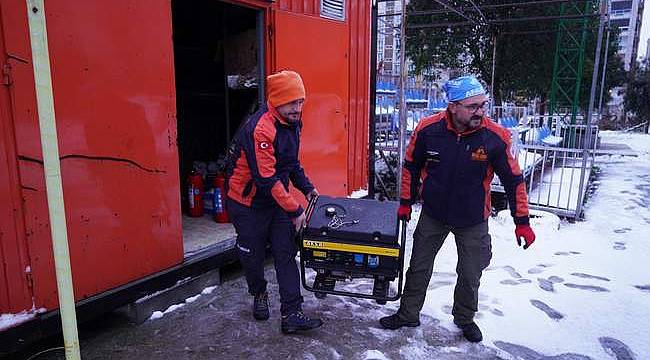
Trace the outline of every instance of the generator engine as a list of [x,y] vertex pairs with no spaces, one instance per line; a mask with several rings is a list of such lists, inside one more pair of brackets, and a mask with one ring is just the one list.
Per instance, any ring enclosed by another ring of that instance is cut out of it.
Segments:
[[[402,225],[402,239],[399,238],[399,225],[397,217],[398,202],[319,196],[316,201],[310,204],[307,214],[307,224],[299,238],[302,280],[303,285],[307,290],[315,292],[317,297],[323,297],[327,294],[341,295],[374,299],[381,304],[398,299],[401,293],[404,245],[406,226]],[[335,289],[337,281],[358,279],[367,278],[374,280],[372,294],[339,290]],[[312,285],[306,283],[305,268],[313,269],[317,274]],[[399,279],[397,294],[389,294],[390,282]]]

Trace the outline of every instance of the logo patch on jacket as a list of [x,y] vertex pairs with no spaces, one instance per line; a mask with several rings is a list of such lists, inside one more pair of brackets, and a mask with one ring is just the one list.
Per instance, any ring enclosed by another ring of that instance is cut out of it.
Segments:
[[269,148],[270,147],[270,143],[268,142],[264,141],[259,143],[259,147],[261,150],[265,150]]
[[479,148],[471,153],[471,160],[476,161],[486,161],[488,160],[488,156],[486,151],[483,147],[479,147]]

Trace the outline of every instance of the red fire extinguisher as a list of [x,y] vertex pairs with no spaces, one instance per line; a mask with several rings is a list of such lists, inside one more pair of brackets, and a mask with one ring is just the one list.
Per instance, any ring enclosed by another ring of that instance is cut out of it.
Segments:
[[203,195],[204,189],[203,180],[201,175],[195,172],[191,172],[188,178],[188,190],[189,212],[190,217],[199,217],[203,216],[204,210],[203,199]]
[[225,187],[225,183],[226,179],[223,173],[218,173],[214,180],[213,184],[214,194],[214,218],[216,222],[221,223],[225,223],[229,222],[229,218],[225,206],[225,198],[226,194]]

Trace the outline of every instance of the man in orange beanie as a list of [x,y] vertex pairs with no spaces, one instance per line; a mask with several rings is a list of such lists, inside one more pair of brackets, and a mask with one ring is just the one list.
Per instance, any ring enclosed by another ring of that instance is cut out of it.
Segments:
[[254,296],[253,307],[253,317],[258,320],[266,320],[270,317],[268,301],[267,283],[264,277],[264,261],[267,244],[270,244],[279,286],[282,319],[281,328],[283,333],[293,333],[316,328],[322,325],[322,320],[309,318],[303,314],[301,306],[303,299],[300,292],[300,279],[295,257],[298,250],[293,239],[296,232],[305,224],[304,210],[289,192],[289,181],[309,199],[319,194],[305,174],[298,159],[302,110],[305,99],[305,89],[300,75],[292,71],[282,71],[267,77],[268,104],[251,116],[237,132],[230,150],[231,158],[227,165],[227,208],[237,233],[237,247],[241,263],[244,267],[249,293]]

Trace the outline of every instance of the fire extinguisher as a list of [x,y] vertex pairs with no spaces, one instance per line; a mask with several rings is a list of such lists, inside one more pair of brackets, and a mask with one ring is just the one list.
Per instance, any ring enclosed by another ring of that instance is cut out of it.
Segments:
[[192,217],[199,217],[203,216],[204,212],[203,197],[204,188],[202,176],[196,172],[192,171],[188,177],[188,187],[189,215]]
[[216,222],[221,223],[225,223],[229,222],[229,218],[225,206],[225,198],[226,194],[225,189],[225,183],[226,179],[223,173],[218,173],[214,180],[213,184],[214,192],[214,218]]

